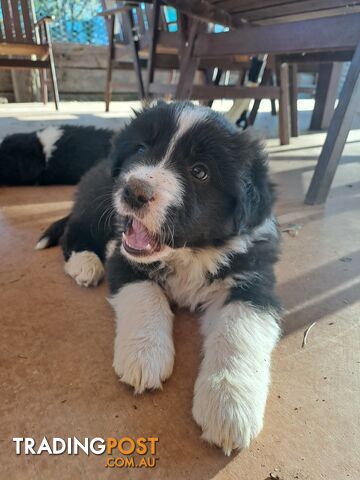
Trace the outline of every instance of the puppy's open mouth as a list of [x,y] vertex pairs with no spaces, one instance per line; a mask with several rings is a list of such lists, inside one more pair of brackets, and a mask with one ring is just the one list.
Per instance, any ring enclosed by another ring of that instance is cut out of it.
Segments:
[[129,219],[126,230],[123,234],[122,239],[122,243],[126,251],[130,254],[134,256],[149,256],[155,253],[160,251],[163,247],[158,236],[152,233],[140,222],[136,219]]

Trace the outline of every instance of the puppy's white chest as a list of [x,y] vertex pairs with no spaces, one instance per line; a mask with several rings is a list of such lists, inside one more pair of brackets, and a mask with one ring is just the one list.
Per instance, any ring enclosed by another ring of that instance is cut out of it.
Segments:
[[166,263],[169,269],[168,274],[162,283],[162,285],[169,299],[174,302],[179,306],[188,308],[193,311],[200,306],[204,306],[212,302],[217,294],[225,292],[228,288],[227,284],[222,280],[216,280],[210,281],[211,273],[215,273],[216,269],[213,272],[209,271],[203,257],[182,252]]

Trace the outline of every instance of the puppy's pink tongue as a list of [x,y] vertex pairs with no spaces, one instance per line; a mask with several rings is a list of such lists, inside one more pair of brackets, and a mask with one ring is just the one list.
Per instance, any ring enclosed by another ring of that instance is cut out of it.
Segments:
[[141,223],[134,219],[131,226],[129,228],[126,233],[126,243],[132,248],[138,250],[144,250],[149,248],[149,243],[151,246],[151,236],[149,232]]

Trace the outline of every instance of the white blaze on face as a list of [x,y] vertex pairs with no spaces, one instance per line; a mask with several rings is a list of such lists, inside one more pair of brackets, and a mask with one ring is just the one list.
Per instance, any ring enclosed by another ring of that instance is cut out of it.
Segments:
[[197,109],[187,108],[182,109],[179,115],[178,120],[178,128],[175,133],[169,144],[169,146],[162,162],[166,164],[170,159],[173,152],[174,152],[177,141],[191,128],[196,124],[206,120],[208,113],[207,109],[199,107]]
[[56,148],[56,142],[59,140],[63,133],[63,130],[57,127],[50,126],[41,131],[36,133],[38,139],[42,144],[46,162],[48,162]]
[[[170,207],[178,207],[182,205],[183,201],[184,187],[180,178],[171,166],[171,157],[178,141],[186,131],[187,131],[195,124],[206,118],[207,110],[200,108],[196,109],[186,108],[180,111],[178,115],[178,127],[170,141],[168,148],[162,160],[156,165],[139,165],[127,173],[123,178],[126,183],[131,177],[148,182],[154,190],[154,198],[139,219],[146,227],[150,231],[154,233],[159,233],[164,224],[167,212]],[[116,192],[114,199],[115,207],[121,215],[134,215],[134,213],[121,199],[121,192]]]
[[[139,166],[129,172],[125,177],[125,183],[131,177],[148,182],[152,186],[154,193],[154,197],[145,214],[140,220],[152,233],[158,233],[164,222],[168,208],[172,206],[181,206],[183,199],[183,187],[180,179],[175,172],[165,166],[159,164],[154,166]],[[118,193],[115,197],[115,205],[121,214],[125,215],[134,213],[121,201],[121,197]]]

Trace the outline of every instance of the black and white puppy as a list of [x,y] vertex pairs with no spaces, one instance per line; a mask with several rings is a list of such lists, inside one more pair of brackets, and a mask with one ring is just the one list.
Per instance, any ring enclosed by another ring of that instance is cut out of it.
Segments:
[[111,146],[111,140],[114,132],[106,129],[98,129],[91,126],[75,126],[65,125],[60,127],[51,126],[37,132],[12,134],[4,138],[0,146],[0,185],[37,185],[64,184],[77,184],[83,174],[109,154]]
[[60,220],[45,232],[39,243],[40,248],[54,244],[63,230],[62,243],[66,260],[65,269],[80,285],[96,285],[104,273],[103,262],[107,256],[107,270],[111,293],[111,302],[116,314],[114,369],[122,381],[133,386],[136,393],[159,388],[172,373],[175,353],[172,333],[174,316],[170,305],[175,304],[200,313],[204,338],[203,359],[194,390],[193,417],[203,430],[203,438],[221,447],[227,455],[234,449],[246,447],[262,428],[270,377],[271,354],[280,334],[279,322],[281,309],[275,294],[273,266],[278,257],[279,239],[277,224],[272,212],[274,193],[268,175],[266,156],[260,144],[210,109],[186,103],[159,103],[143,110],[116,138],[110,159],[96,166],[81,182],[74,209],[69,218]]

